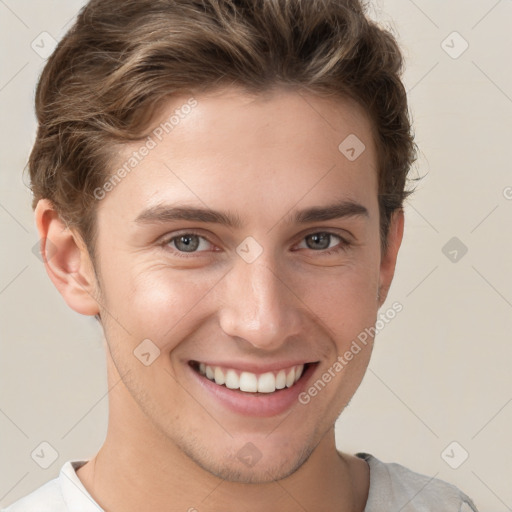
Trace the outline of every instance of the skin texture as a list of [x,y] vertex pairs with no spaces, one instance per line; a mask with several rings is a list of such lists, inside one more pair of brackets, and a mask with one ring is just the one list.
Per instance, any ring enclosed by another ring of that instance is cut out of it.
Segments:
[[[268,417],[249,416],[230,411],[204,391],[188,365],[188,361],[241,362],[262,365],[285,361],[319,362],[310,382],[316,381],[367,327],[373,326],[390,285],[403,232],[403,210],[393,214],[386,254],[381,254],[377,192],[377,160],[370,122],[362,109],[349,99],[323,99],[314,95],[278,89],[264,96],[251,96],[236,88],[195,96],[197,105],[139,164],[98,203],[97,263],[95,269],[78,234],[63,223],[47,200],[40,200],[35,213],[40,236],[51,240],[58,252],[45,264],[49,275],[70,307],[83,315],[100,314],[105,333],[109,389],[109,424],[106,441],[96,456],[76,472],[88,491],[106,511],[226,511],[237,510],[258,511],[318,510],[363,511],[368,494],[369,470],[365,461],[336,450],[333,425],[359,386],[370,359],[373,339],[306,405],[296,403],[284,413]],[[193,221],[136,223],[137,216],[149,206],[179,204],[237,213],[242,225],[237,228]],[[369,214],[300,224],[287,222],[296,210],[325,206],[340,200],[352,200],[367,208]],[[202,241],[196,253],[181,252],[169,239],[185,233],[192,228]],[[364,153],[351,162],[337,147],[351,133],[365,143]],[[143,339],[151,339],[161,354],[147,367],[132,354]],[[249,235],[264,251],[250,264],[235,251]],[[255,446],[262,457],[251,467],[241,462],[236,454],[249,442]],[[142,146],[139,141],[120,148],[112,162],[112,172]],[[154,121],[155,127],[191,96],[170,99]],[[307,244],[309,234],[333,232],[328,250]],[[341,243],[337,235],[350,242],[337,253],[324,254]]]

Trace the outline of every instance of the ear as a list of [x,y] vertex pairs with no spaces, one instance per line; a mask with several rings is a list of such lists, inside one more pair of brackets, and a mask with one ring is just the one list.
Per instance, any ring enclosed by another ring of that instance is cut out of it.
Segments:
[[51,280],[69,306],[75,311],[84,315],[95,315],[99,313],[99,304],[96,299],[99,290],[93,266],[85,244],[79,234],[72,231],[60,217],[49,200],[40,199],[35,209],[35,220],[40,239],[40,248],[43,261],[47,272]]
[[385,301],[389,291],[394,274],[398,252],[403,238],[404,224],[404,213],[402,207],[393,212],[390,220],[390,224],[387,237],[387,248],[382,254],[381,259],[379,285],[379,293],[378,298],[379,308]]

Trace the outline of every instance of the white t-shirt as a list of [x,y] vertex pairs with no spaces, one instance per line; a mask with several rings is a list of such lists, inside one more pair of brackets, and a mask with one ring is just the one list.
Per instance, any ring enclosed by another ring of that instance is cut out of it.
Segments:
[[[408,512],[478,512],[471,499],[456,487],[442,480],[416,473],[397,463],[384,463],[372,455],[365,453],[357,453],[356,456],[366,460],[370,468],[370,483],[368,499],[364,512],[378,512],[395,511]],[[87,491],[76,474],[76,470],[88,461],[82,460],[66,461],[61,470],[59,476],[45,484],[0,512],[104,512]]]

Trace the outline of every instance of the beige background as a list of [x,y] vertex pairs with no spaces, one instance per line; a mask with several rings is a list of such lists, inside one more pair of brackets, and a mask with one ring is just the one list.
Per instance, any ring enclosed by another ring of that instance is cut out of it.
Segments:
[[[426,175],[406,207],[406,232],[393,287],[383,311],[399,300],[404,309],[378,336],[373,358],[363,384],[337,424],[339,448],[349,452],[366,451],[387,462],[395,461],[422,473],[450,481],[468,493],[482,511],[512,511],[512,382],[510,364],[512,357],[512,141],[512,73],[510,55],[512,44],[512,0],[381,0],[372,4],[370,11],[398,35],[407,60],[406,82],[421,152],[416,174]],[[0,80],[1,133],[0,220],[2,233],[0,283],[1,336],[0,397],[0,506],[6,506],[57,475],[65,460],[91,457],[99,448],[105,436],[108,401],[101,333],[94,320],[71,312],[57,293],[32,249],[38,240],[30,206],[30,194],[21,176],[36,131],[32,103],[36,79],[44,64],[44,51],[50,47],[50,36],[59,40],[82,4],[78,0],[0,0],[0,25],[2,61]],[[58,452],[58,459],[47,469],[40,468],[30,454],[45,440]],[[461,461],[467,450],[469,457],[457,470],[449,467]],[[444,450],[455,440],[458,444],[443,457]],[[455,245],[442,249],[455,236]],[[461,243],[469,250],[462,257]],[[38,53],[30,45],[35,40]]]

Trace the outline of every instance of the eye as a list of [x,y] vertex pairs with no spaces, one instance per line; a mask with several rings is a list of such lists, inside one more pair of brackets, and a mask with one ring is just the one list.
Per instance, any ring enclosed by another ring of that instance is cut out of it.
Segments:
[[[188,257],[187,254],[201,253],[214,250],[215,246],[204,237],[192,231],[172,235],[172,237],[168,237],[162,241],[162,246],[178,257]],[[328,232],[315,232],[304,237],[298,247],[301,248],[309,249],[322,255],[329,255],[344,251],[350,247],[350,243],[339,235]]]
[[[340,236],[329,232],[317,232],[308,235],[303,239],[306,244],[306,248],[328,255],[347,249],[350,244]],[[332,245],[332,241],[339,243]]]
[[203,237],[193,232],[187,232],[176,235],[171,238],[167,238],[163,243],[164,246],[179,254],[180,253],[186,253],[203,252],[209,249],[211,243]]

